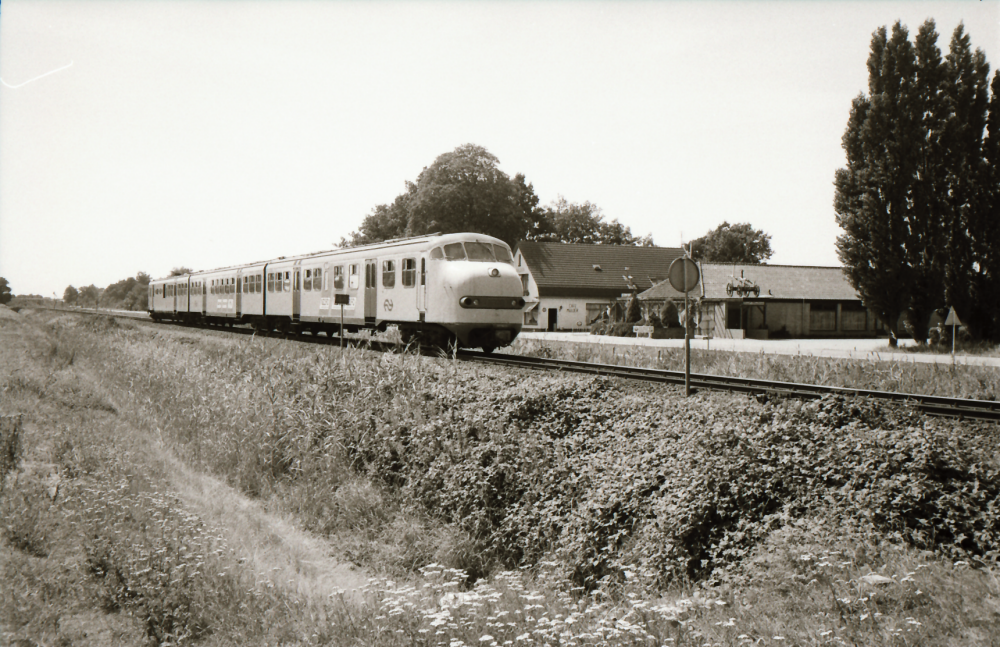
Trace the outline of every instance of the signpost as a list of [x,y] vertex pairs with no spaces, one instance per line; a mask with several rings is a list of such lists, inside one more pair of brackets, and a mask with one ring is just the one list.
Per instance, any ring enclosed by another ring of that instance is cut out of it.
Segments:
[[955,350],[955,340],[957,331],[956,327],[963,325],[956,314],[954,307],[951,307],[948,314],[945,322],[945,326],[952,326],[952,355],[954,360]]
[[685,335],[685,393],[686,397],[691,394],[690,383],[690,325],[693,320],[690,312],[688,292],[698,285],[700,278],[699,271],[696,263],[686,254],[685,256],[674,260],[668,270],[669,283],[677,290],[684,292],[685,300],[685,315],[684,319]]
[[344,332],[344,306],[350,304],[350,296],[346,294],[334,294],[334,305],[340,305],[340,329],[339,333],[340,339],[340,345],[342,349],[345,343]]

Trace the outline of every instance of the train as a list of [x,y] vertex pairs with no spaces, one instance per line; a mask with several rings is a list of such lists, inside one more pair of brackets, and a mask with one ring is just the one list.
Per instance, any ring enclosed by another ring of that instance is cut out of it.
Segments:
[[479,348],[489,352],[512,343],[521,330],[524,302],[522,281],[515,268],[510,247],[498,238],[476,233],[428,234],[359,246],[197,272],[150,281],[148,312],[152,320],[205,325],[249,325],[260,331],[338,335],[342,332],[384,331],[392,325],[398,328],[403,343],[418,342],[444,347]]

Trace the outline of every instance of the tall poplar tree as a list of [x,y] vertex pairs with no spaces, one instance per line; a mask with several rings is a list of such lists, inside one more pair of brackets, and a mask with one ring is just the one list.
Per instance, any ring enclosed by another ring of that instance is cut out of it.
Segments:
[[910,114],[907,110],[915,57],[906,30],[897,21],[890,40],[885,27],[879,28],[873,35],[868,63],[869,75],[869,97],[861,95],[853,101],[847,128],[842,140],[847,157],[847,168],[837,170],[835,178],[835,207],[837,222],[845,232],[837,240],[838,254],[844,264],[848,279],[861,295],[866,306],[872,310],[890,332],[893,345],[898,337],[897,322],[907,303],[907,291],[901,288],[911,282],[913,277],[907,262],[907,196],[912,176],[913,153]]
[[854,102],[843,141],[848,168],[838,170],[835,179],[837,221],[844,231],[836,243],[849,280],[896,338],[898,316],[904,312],[907,331],[919,342],[926,341],[931,312],[946,305],[954,305],[975,335],[990,334],[998,304],[993,256],[998,255],[996,201],[987,198],[996,176],[985,157],[982,137],[986,120],[988,67],[980,49],[973,53],[961,23],[954,32],[947,58],[941,56],[934,21],[924,22],[911,46],[906,28],[897,21],[889,37],[884,27],[874,32],[869,59],[869,96],[860,95]]
[[944,138],[946,143],[945,164],[947,175],[944,189],[941,193],[947,203],[943,219],[946,229],[943,241],[946,251],[944,270],[945,303],[954,307],[972,334],[978,338],[997,338],[998,331],[993,323],[998,306],[997,263],[998,246],[997,213],[990,208],[990,184],[988,162],[984,157],[983,138],[989,104],[989,67],[981,50],[972,51],[969,37],[960,23],[953,34],[944,67],[944,90],[947,102],[947,119]]

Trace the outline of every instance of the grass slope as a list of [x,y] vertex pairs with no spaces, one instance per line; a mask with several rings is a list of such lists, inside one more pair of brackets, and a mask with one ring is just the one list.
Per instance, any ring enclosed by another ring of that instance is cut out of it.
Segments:
[[[6,642],[84,644],[83,630],[108,642],[423,645],[638,644],[649,645],[758,644],[989,645],[1000,632],[1000,587],[996,579],[998,469],[995,427],[926,419],[894,405],[831,398],[807,405],[712,393],[685,400],[673,389],[608,380],[499,371],[430,358],[372,353],[90,319],[86,322],[30,315],[0,321],[0,405],[5,415],[17,415],[20,452],[4,482],[4,558],[3,629]],[[324,550],[380,575],[354,591],[360,580]]]

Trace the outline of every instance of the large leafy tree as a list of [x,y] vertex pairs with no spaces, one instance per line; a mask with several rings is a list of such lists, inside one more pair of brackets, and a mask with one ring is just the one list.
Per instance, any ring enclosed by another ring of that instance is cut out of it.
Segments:
[[407,235],[417,235],[433,232],[449,233],[472,231],[487,234],[503,240],[513,246],[533,229],[531,214],[524,213],[522,197],[516,184],[498,168],[499,160],[480,145],[467,144],[440,156],[417,177],[416,189],[408,203]]
[[[101,297],[101,304],[107,307],[131,310],[146,310],[148,303],[148,287],[150,280],[149,275],[143,272],[139,272],[136,277],[130,277],[106,287]],[[185,268],[175,268],[179,275],[191,272]]]
[[79,297],[78,302],[85,307],[96,307],[98,304],[103,291],[92,284],[79,289]]
[[340,241],[340,246],[357,246],[399,237],[436,232],[449,233],[465,231],[485,233],[501,239],[513,247],[522,239],[615,244],[652,244],[652,237],[638,238],[616,220],[605,222],[599,208],[589,203],[580,205],[570,204],[561,198],[550,206],[541,208],[533,187],[521,173],[511,178],[498,169],[498,160],[483,147],[467,144],[440,156],[421,172],[416,182],[407,182],[405,191],[390,204],[377,205],[364,219],[359,229]]
[[905,27],[896,22],[890,35],[883,26],[873,34],[869,59],[869,95],[855,98],[843,140],[848,166],[836,172],[834,204],[838,223],[844,231],[836,244],[848,278],[890,332],[895,343],[899,314],[905,314],[906,329],[915,340],[926,341],[929,315],[946,303],[947,284],[953,286],[950,299],[962,300],[961,289],[968,295],[969,270],[977,265],[972,237],[977,211],[968,205],[978,204],[981,164],[980,143],[984,123],[986,67],[981,52],[971,53],[961,25],[956,29],[948,59],[943,59],[936,43],[938,37],[933,20],[923,23],[913,44]]
[[8,303],[13,297],[12,292],[6,279],[0,276],[0,305]]
[[731,225],[725,221],[715,229],[703,236],[691,241],[691,254],[694,259],[708,262],[757,264],[765,261],[773,255],[770,245],[771,236],[760,230],[755,229],[748,223],[744,223]]
[[556,201],[542,209],[538,230],[527,237],[531,240],[572,243],[620,245],[644,245],[649,246],[653,244],[651,236],[641,238],[633,235],[629,227],[623,225],[615,219],[607,223],[600,208],[590,202],[578,203],[570,203],[561,195]]
[[77,302],[79,296],[79,292],[74,286],[70,285],[64,290],[63,300],[66,305],[71,305]]

